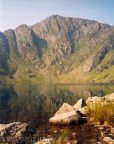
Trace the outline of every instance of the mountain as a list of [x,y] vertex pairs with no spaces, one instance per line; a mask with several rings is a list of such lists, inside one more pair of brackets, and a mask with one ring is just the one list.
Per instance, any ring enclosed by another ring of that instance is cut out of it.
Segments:
[[29,80],[37,82],[65,83],[84,82],[114,82],[114,27],[106,24],[102,24],[95,21],[83,19],[78,18],[64,17],[58,15],[54,15],[47,18],[43,21],[31,26],[23,25],[19,26],[14,30],[8,30],[0,33],[0,79],[3,80],[18,81],[25,80]]

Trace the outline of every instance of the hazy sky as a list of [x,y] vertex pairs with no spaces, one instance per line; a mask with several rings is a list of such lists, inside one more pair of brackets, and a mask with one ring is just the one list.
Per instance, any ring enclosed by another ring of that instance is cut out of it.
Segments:
[[89,19],[96,20],[102,23],[106,23],[112,25],[114,25],[114,0],[0,0],[0,31],[3,31],[10,28],[16,28],[18,25],[23,24],[32,25],[40,21],[49,16],[54,14],[58,14],[62,16],[67,16],[84,18]]

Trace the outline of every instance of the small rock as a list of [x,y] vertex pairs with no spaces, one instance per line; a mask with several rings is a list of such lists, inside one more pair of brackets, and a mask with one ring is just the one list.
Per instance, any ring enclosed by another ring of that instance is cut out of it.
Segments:
[[42,140],[35,143],[36,144],[50,144],[52,142],[52,138],[46,138],[42,139]]
[[111,133],[114,134],[114,128],[111,128]]
[[72,140],[72,144],[77,144],[78,141],[76,140]]
[[101,131],[105,130],[104,129],[104,127],[100,125],[96,127]]
[[103,140],[105,142],[109,144],[114,144],[114,140],[112,138],[108,137],[104,137]]
[[73,131],[72,136],[75,137],[76,135],[75,131],[74,133]]

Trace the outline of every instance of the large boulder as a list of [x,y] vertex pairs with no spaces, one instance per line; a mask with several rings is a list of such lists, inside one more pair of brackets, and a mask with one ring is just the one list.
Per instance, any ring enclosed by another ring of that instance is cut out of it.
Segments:
[[67,125],[71,123],[72,122],[76,122],[80,121],[81,118],[79,114],[77,114],[79,113],[75,111],[74,107],[66,103],[64,103],[60,109],[55,113],[54,117],[51,117],[49,120],[50,123],[52,124]]
[[82,98],[73,106],[75,110],[76,111],[86,106],[86,101]]
[[78,113],[74,111],[70,111],[72,112],[62,113],[64,114],[59,114],[49,119],[49,122],[53,124],[65,125],[69,124],[74,121],[74,122],[78,122],[80,119],[80,117]]

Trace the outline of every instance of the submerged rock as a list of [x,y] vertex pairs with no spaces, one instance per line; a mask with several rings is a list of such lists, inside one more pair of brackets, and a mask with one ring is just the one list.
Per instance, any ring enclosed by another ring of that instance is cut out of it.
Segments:
[[72,122],[78,122],[81,118],[79,114],[77,114],[79,113],[75,111],[74,107],[66,103],[64,103],[60,109],[55,113],[54,117],[51,117],[49,120],[50,123],[55,124],[66,125],[71,123]]

